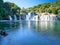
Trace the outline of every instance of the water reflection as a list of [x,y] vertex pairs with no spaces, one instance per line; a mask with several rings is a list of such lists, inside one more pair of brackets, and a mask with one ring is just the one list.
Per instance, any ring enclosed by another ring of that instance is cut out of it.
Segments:
[[60,39],[60,21],[56,22],[51,22],[53,21],[49,22],[48,22],[44,21],[46,22],[34,22],[34,27],[33,25],[34,31],[36,30],[38,32],[49,35],[59,37]]
[[[10,30],[10,33],[9,31],[8,36],[0,38],[0,45],[39,45],[37,44],[42,45],[60,45],[60,22],[43,22],[35,21],[37,22],[29,21],[22,21],[19,23],[10,23],[12,24],[8,23],[0,23],[1,27],[0,25],[0,29],[6,30]],[[3,25],[4,25],[4,26],[3,27]]]
[[28,22],[28,30],[30,30],[31,26],[31,22],[29,20]]
[[40,22],[41,31],[44,31],[48,29],[48,22]]
[[12,23],[0,22],[0,30],[6,30],[13,29],[16,28],[14,29],[18,28],[19,23],[13,23],[15,22]]
[[42,31],[46,31],[51,30],[49,31],[53,30],[55,25],[53,24],[56,22],[47,22],[49,21],[42,22],[44,21],[41,22],[37,21],[39,22],[34,22],[34,25],[35,29]]

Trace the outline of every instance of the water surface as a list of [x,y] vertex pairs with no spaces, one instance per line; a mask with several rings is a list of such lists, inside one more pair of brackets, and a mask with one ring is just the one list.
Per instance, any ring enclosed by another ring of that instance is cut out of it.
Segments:
[[48,22],[44,21],[46,22],[42,22],[36,21],[38,22],[28,21],[22,21],[20,22],[15,23],[13,22],[14,23],[9,22],[11,23],[7,22],[0,22],[0,30],[2,30],[7,31],[8,35],[5,37],[0,36],[0,45],[60,45],[60,21],[54,22],[50,21],[52,22]]

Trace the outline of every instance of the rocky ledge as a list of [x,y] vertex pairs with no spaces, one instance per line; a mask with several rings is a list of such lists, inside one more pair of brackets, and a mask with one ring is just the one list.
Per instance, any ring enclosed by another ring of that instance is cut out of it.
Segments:
[[8,35],[6,31],[0,30],[0,35],[3,36],[7,36]]

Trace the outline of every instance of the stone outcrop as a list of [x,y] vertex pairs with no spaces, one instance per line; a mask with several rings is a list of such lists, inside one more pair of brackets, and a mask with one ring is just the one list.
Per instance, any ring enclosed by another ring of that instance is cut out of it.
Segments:
[[0,35],[3,36],[7,36],[8,35],[7,32],[0,30]]

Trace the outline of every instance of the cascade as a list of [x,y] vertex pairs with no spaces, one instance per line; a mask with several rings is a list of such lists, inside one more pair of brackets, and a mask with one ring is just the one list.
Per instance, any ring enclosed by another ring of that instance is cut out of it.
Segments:
[[12,17],[10,15],[9,17],[10,21],[12,21]]
[[17,21],[17,18],[15,14],[14,17],[14,21]]

